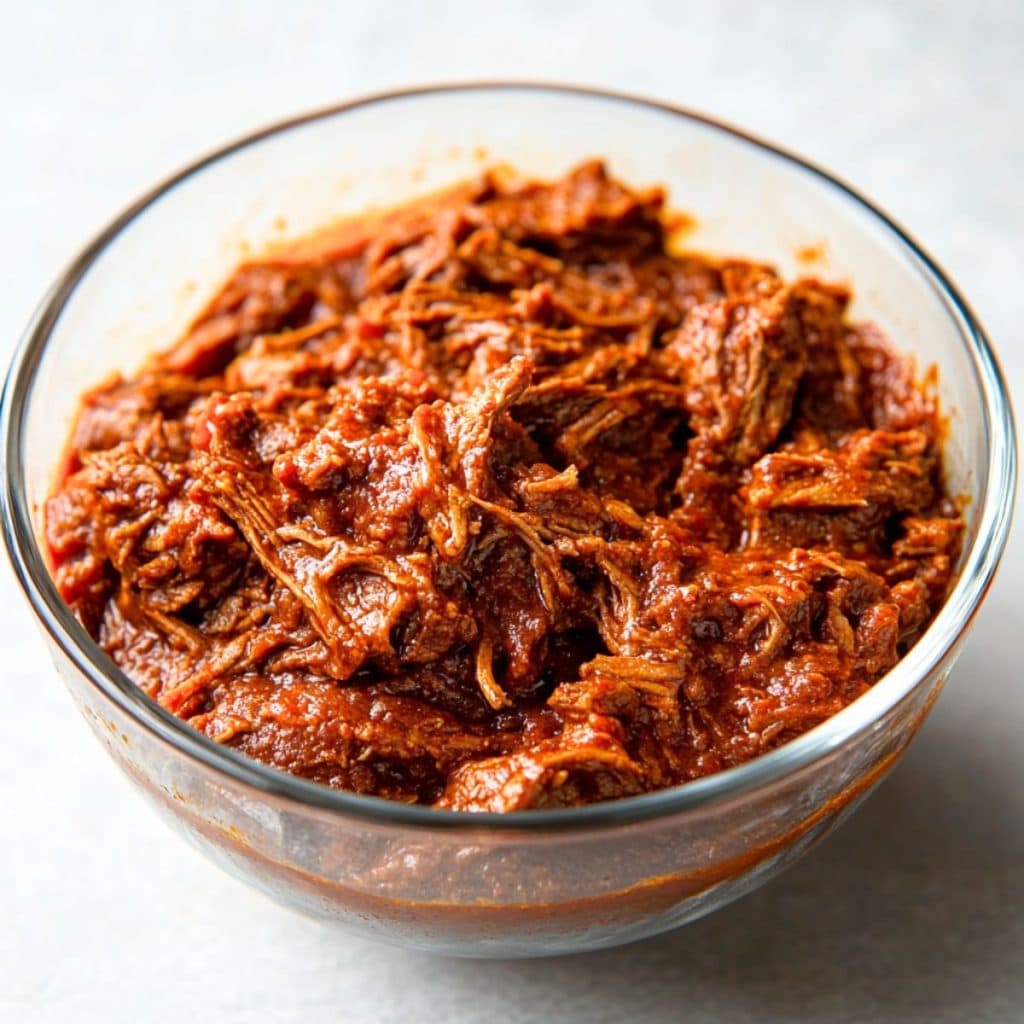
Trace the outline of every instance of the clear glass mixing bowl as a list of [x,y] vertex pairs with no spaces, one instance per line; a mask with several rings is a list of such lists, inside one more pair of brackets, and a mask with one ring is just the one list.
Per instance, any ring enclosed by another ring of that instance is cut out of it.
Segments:
[[[28,329],[6,384],[2,405],[3,529],[17,575],[47,637],[57,668],[81,710],[116,761],[171,823],[224,867],[281,901],[373,937],[437,951],[474,956],[543,955],[609,946],[684,924],[758,886],[820,840],[889,769],[908,744],[937,695],[995,569],[1010,523],[1015,471],[1014,432],[1005,386],[982,329],[947,277],[903,230],[841,182],[789,154],[695,114],[640,100],[577,89],[517,84],[489,84],[415,90],[348,103],[262,131],[203,159],[144,196],[111,224],[58,279]],[[966,540],[957,585],[926,635],[897,667],[852,706],[797,740],[746,765],[673,789],[592,807],[501,816],[438,811],[334,791],[253,762],[191,730],[139,691],[101,652],[63,605],[46,570],[39,519],[81,390],[114,369],[131,371],[150,349],[172,341],[239,259],[341,216],[401,201],[468,176],[485,163],[506,161],[531,175],[554,176],[590,156],[603,156],[628,182],[667,184],[673,203],[698,218],[687,243],[699,250],[765,259],[790,274],[806,271],[855,283],[854,316],[874,320],[923,365],[937,364],[948,425],[947,468],[951,492],[968,496]]]

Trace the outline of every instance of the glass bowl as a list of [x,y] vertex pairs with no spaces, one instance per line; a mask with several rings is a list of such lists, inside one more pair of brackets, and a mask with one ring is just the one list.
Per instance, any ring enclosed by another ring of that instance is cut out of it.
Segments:
[[[424,949],[474,956],[537,956],[612,946],[689,922],[765,882],[827,834],[888,771],[907,746],[939,692],[997,565],[1011,517],[1015,470],[1014,431],[1005,385],[981,326],[935,262],[889,218],[842,183],[796,157],[702,116],[638,99],[579,89],[525,84],[484,84],[420,89],[377,96],[304,116],[252,135],[194,164],[138,200],[93,241],[56,282],[29,326],[8,377],[2,403],[3,528],[14,566],[70,693],[112,756],[171,824],[225,868],[282,902],[369,936]],[[804,736],[747,764],[673,789],[583,808],[496,815],[439,811],[340,792],[278,772],[208,740],[153,702],[107,659],[62,604],[47,570],[39,519],[81,391],[114,369],[131,372],[151,349],[171,342],[239,260],[347,214],[393,204],[471,175],[484,164],[508,162],[530,175],[553,176],[594,155],[632,184],[667,184],[672,204],[697,217],[686,242],[691,249],[768,260],[790,275],[805,271],[855,284],[854,316],[875,321],[923,367],[937,364],[948,429],[946,465],[951,493],[965,495],[968,526],[958,581],[938,617],[912,651],[863,698]]]

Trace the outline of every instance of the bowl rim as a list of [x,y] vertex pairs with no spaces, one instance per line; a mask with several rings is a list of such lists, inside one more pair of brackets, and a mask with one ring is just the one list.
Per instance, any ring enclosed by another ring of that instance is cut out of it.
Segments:
[[[19,583],[48,637],[96,689],[144,729],[194,762],[272,797],[382,825],[501,832],[535,832],[587,830],[643,821],[739,797],[809,766],[869,728],[932,673],[942,668],[955,654],[994,576],[1011,525],[1017,473],[1013,414],[1003,373],[980,321],[942,268],[900,224],[843,180],[806,159],[725,122],[678,105],[607,89],[538,81],[486,80],[435,84],[377,92],[287,118],[244,135],[198,159],[146,191],[93,238],[57,277],[31,318],[14,353],[0,401],[0,511],[5,542]],[[865,694],[842,711],[783,746],[733,768],[670,788],[603,803],[565,809],[480,813],[437,809],[332,789],[273,768],[212,741],[160,706],[109,660],[60,599],[36,537],[24,489],[23,432],[36,372],[56,322],[87,270],[127,226],[172,188],[239,150],[307,124],[399,100],[464,93],[516,93],[568,95],[662,112],[702,125],[767,154],[839,192],[862,215],[881,225],[911,259],[942,301],[969,352],[983,401],[983,437],[988,453],[985,486],[978,500],[978,529],[953,589],[929,628],[906,656]]]

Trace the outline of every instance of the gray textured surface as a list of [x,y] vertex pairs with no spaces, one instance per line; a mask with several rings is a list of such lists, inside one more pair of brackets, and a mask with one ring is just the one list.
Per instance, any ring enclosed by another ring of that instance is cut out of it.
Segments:
[[[385,1021],[654,1021],[1020,1021],[1024,1016],[1024,714],[1019,664],[1024,546],[1018,536],[948,689],[904,763],[839,834],[776,882],[740,903],[684,931],[618,951],[548,962],[484,963],[441,961],[352,940],[279,909],[225,876],[168,833],[129,788],[84,728],[55,678],[6,566],[0,566],[0,644],[5,705],[0,720],[0,1019],[15,1021]],[[855,182],[911,228],[957,278],[989,327],[1018,395],[1024,387],[1020,253],[1024,240],[1024,7],[1018,3],[813,5],[782,5],[553,3],[523,5],[521,34],[507,5],[428,11],[375,4],[271,5],[181,7],[118,3],[23,5],[5,10],[0,79],[4,158],[0,163],[0,234],[7,250],[0,279],[0,356],[4,359],[45,286],[77,247],[134,193],[221,140],[299,109],[393,84],[483,75],[558,78],[645,92],[706,110],[798,149]],[[653,27],[649,40],[633,16]]]

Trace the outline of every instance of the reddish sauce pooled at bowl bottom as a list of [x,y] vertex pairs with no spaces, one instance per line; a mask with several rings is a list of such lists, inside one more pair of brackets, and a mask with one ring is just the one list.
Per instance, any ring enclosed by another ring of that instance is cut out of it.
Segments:
[[676,785],[742,763],[809,730],[859,697],[906,653],[946,598],[963,524],[942,485],[938,411],[905,358],[873,326],[847,322],[848,292],[810,279],[788,284],[768,266],[671,252],[662,191],[627,188],[595,161],[548,185],[494,171],[460,187],[239,269],[183,338],[148,361],[139,373],[87,393],[71,436],[67,471],[46,507],[47,538],[61,595],[115,663],[159,703],[214,740],[297,775],[344,790],[458,810],[497,811],[582,805]]

